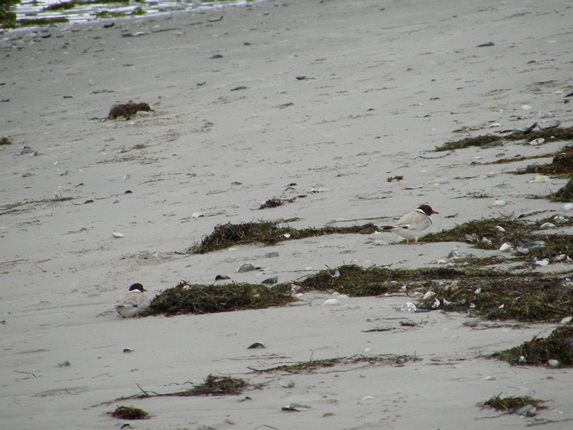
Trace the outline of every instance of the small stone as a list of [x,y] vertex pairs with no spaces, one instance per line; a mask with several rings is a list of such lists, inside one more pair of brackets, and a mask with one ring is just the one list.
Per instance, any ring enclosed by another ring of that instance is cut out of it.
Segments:
[[493,206],[501,207],[506,205],[506,202],[504,200],[498,199],[494,201]]
[[549,259],[546,258],[541,260],[537,260],[533,263],[537,266],[546,266],[550,264],[550,263]]
[[560,367],[560,364],[559,360],[554,359],[550,359],[549,361],[548,359],[547,365],[552,368],[556,368]]
[[557,227],[555,225],[555,224],[547,222],[545,223],[543,223],[540,227],[540,229],[549,229]]
[[537,409],[535,406],[531,405],[526,405],[514,412],[518,415],[526,417],[532,417],[536,415],[537,415]]
[[124,348],[123,351],[123,353],[130,353],[134,352],[134,350],[130,348]]
[[237,271],[240,273],[241,273],[258,270],[261,268],[259,267],[257,267],[250,263],[245,263],[239,267]]
[[203,214],[199,212],[193,212],[191,216],[195,219],[197,219],[205,216],[203,215],[205,214]]
[[295,412],[299,412],[305,410],[310,409],[310,407],[305,405],[295,403],[291,403],[282,407],[281,410],[286,411]]
[[330,299],[326,299],[322,304],[322,305],[329,306],[336,306],[341,304],[339,303],[341,303],[339,299],[332,298]]
[[292,388],[295,386],[295,382],[291,380],[279,380],[279,385],[284,388]]
[[265,285],[273,285],[277,283],[278,281],[278,277],[275,276],[275,277],[268,278],[262,281],[261,283]]
[[573,319],[573,316],[567,316],[569,317],[564,317],[560,322],[560,324],[567,325],[565,324],[570,324]]
[[59,367],[67,367],[71,366],[71,363],[67,360],[66,360],[63,362],[58,364]]
[[265,349],[265,345],[259,342],[256,342],[252,344],[247,348],[250,349]]
[[229,276],[225,275],[216,275],[215,277],[215,281],[219,281],[232,279]]
[[533,146],[541,145],[541,144],[545,143],[545,139],[541,138],[537,138],[530,141],[529,144]]
[[417,311],[417,308],[415,304],[410,302],[407,302],[400,307],[400,310],[404,312],[408,312],[413,313]]
[[504,252],[511,250],[512,248],[511,244],[507,243],[504,243],[500,246],[499,251]]
[[279,253],[277,252],[269,252],[265,254],[265,258],[275,258],[279,257]]
[[123,238],[124,236],[124,234],[119,232],[112,232],[112,236],[115,238]]

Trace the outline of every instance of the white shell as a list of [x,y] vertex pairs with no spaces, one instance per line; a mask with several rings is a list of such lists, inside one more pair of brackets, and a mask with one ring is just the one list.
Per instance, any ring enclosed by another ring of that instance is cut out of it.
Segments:
[[547,363],[549,367],[556,368],[560,366],[560,362],[558,360],[554,359],[549,359]]
[[329,299],[328,299],[323,302],[322,305],[329,306],[336,306],[341,304],[340,300],[333,298]]
[[536,138],[538,139],[533,139],[533,140],[529,142],[529,144],[534,146],[543,144],[545,141],[545,139],[541,138]]
[[124,236],[124,234],[119,232],[112,232],[112,236],[115,238],[123,238]]
[[557,227],[554,225],[556,224],[554,224],[547,222],[543,224],[539,227],[542,229],[549,229]]
[[538,260],[534,262],[535,265],[540,266],[546,266],[550,264],[550,263],[549,259],[541,259],[543,260]]
[[203,216],[205,215],[199,212],[193,212],[191,216],[196,219],[201,217],[205,217]]
[[506,230],[501,226],[497,225],[496,227],[495,225],[495,229],[498,231],[504,233],[502,232],[506,232]]
[[417,308],[415,304],[410,302],[408,302],[401,306],[400,310],[406,312],[416,312]]
[[500,246],[499,251],[504,252],[505,252],[511,249],[512,248],[511,244],[507,243],[504,243]]
[[571,316],[567,316],[569,317],[564,317],[560,322],[560,324],[569,324],[573,319],[573,317]]
[[499,206],[497,207],[505,206],[506,204],[506,202],[504,200],[498,199],[494,201],[493,206]]
[[427,291],[422,297],[422,300],[426,300],[431,298],[435,296],[435,292],[431,291]]

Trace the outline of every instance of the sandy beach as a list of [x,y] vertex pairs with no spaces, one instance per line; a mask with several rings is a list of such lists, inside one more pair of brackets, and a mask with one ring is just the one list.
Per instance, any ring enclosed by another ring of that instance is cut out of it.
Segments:
[[[229,276],[232,282],[258,283],[275,275],[279,282],[295,282],[320,270],[348,264],[408,268],[439,267],[452,250],[477,257],[500,254],[461,243],[405,244],[393,233],[333,235],[282,242],[272,246],[246,245],[200,255],[185,251],[220,224],[287,219],[296,228],[373,222],[386,225],[424,202],[437,210],[431,232],[448,229],[467,221],[503,215],[566,214],[563,205],[544,198],[568,182],[559,176],[543,182],[510,173],[533,162],[490,164],[497,159],[551,155],[568,143],[562,141],[433,152],[434,148],[454,139],[560,121],[562,127],[573,126],[573,110],[565,96],[572,91],[573,9],[567,1],[371,0],[277,0],[207,11],[10,31],[0,35],[0,136],[9,137],[13,144],[0,146],[0,332],[3,336],[0,351],[0,425],[5,429],[120,428],[124,422],[108,415],[120,403],[148,410],[152,418],[129,423],[135,429],[516,429],[543,423],[543,429],[569,429],[573,424],[572,370],[512,365],[482,357],[552,332],[556,324],[481,321],[460,313],[408,313],[402,307],[413,299],[405,295],[339,299],[339,305],[323,305],[329,293],[305,293],[299,302],[285,307],[201,315],[119,319],[113,303],[136,281],[145,284],[150,297],[183,281],[210,285],[218,274]],[[296,374],[258,373],[252,370],[308,360],[353,356],[359,354],[404,354],[420,359],[398,365],[349,365]],[[261,386],[238,396],[164,397],[112,402],[144,391],[166,394],[201,382],[210,374],[238,376]],[[480,408],[477,404],[499,394],[533,396],[547,401],[547,408],[531,419]],[[112,105],[131,101],[148,103],[152,109],[127,120],[106,120]],[[261,203],[273,197],[293,200],[277,208],[259,210]],[[280,410],[287,403],[309,406],[297,412]],[[241,273],[236,270],[246,262],[262,269]],[[254,342],[264,343],[265,349],[246,349]],[[388,331],[367,331],[382,324]],[[561,229],[571,235],[571,224]],[[414,327],[399,324],[410,319]]]

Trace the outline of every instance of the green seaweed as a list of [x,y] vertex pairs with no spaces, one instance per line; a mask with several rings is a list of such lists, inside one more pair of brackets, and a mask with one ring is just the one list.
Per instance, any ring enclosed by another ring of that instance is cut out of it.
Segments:
[[446,282],[436,283],[428,282],[425,287],[425,291],[430,293],[424,295],[417,305],[419,309],[426,310],[438,309],[449,312],[466,312],[491,320],[513,320],[533,322],[556,322],[573,313],[573,289],[566,286],[567,280],[566,276],[554,276],[538,274],[524,275],[502,276],[495,278],[477,278],[471,279],[461,278],[452,282]]
[[543,410],[545,401],[536,399],[528,396],[503,397],[499,394],[477,405],[483,408],[489,408],[509,414],[514,413],[525,406],[530,405]]
[[271,287],[253,284],[202,285],[196,285],[182,282],[176,286],[161,292],[153,299],[145,315],[155,315],[159,314],[172,315],[189,313],[198,314],[224,312],[249,309],[259,309],[274,306],[282,306],[297,300],[292,294],[288,285],[278,285]]
[[261,369],[250,369],[257,373],[265,373],[284,372],[298,374],[296,373],[310,372],[318,369],[329,368],[339,365],[349,365],[363,363],[373,365],[377,364],[390,365],[402,365],[408,362],[421,360],[415,356],[405,355],[400,355],[388,354],[368,356],[359,354],[349,357],[339,357],[327,359],[311,360],[292,364],[282,365]]
[[[546,338],[533,337],[530,341],[525,342],[518,346],[499,352],[492,354],[491,357],[508,362],[515,365],[525,365],[546,366],[549,360],[558,360],[561,367],[573,367],[573,326],[559,326]],[[570,308],[569,316],[570,315],[573,308]]]
[[112,413],[111,411],[111,416],[115,418],[129,420],[136,420],[149,419],[149,413],[141,409],[129,406],[118,406]]
[[203,238],[200,243],[195,244],[188,249],[188,253],[202,254],[238,245],[261,243],[267,245],[275,244],[281,241],[301,239],[311,237],[334,234],[371,234],[378,230],[373,223],[361,225],[345,227],[335,227],[313,228],[298,229],[286,226],[279,226],[280,222],[268,221],[260,221],[237,224],[229,223],[215,226],[213,232]]
[[472,147],[482,147],[503,145],[504,141],[519,141],[526,140],[530,141],[534,139],[542,138],[548,141],[564,141],[573,140],[573,127],[567,128],[558,128],[537,130],[526,133],[517,131],[503,135],[495,135],[489,134],[466,138],[446,143],[440,146],[435,148],[435,152],[454,150]]

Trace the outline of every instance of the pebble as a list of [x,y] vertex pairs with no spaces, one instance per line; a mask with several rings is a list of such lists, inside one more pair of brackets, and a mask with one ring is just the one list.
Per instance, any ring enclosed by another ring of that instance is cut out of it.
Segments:
[[124,234],[119,232],[112,232],[112,236],[115,238],[123,238],[124,236]]
[[404,312],[408,312],[413,313],[417,311],[417,308],[415,304],[410,302],[407,302],[400,307],[400,310]]
[[559,360],[553,359],[549,359],[547,363],[549,367],[553,368],[557,368],[561,365],[560,364]]
[[483,237],[481,240],[481,242],[489,246],[493,245],[492,244],[492,241],[488,238],[487,237]]
[[533,146],[541,145],[541,144],[545,143],[545,139],[543,138],[538,138],[530,141],[529,144]]
[[501,226],[497,225],[496,227],[495,225],[495,229],[499,232],[503,233],[507,231]]
[[261,268],[257,267],[250,263],[244,263],[239,267],[237,271],[240,273],[241,273],[258,270]]
[[541,260],[536,260],[534,263],[535,265],[540,266],[546,266],[550,264],[550,263],[549,259],[546,258]]
[[279,380],[279,385],[284,388],[292,388],[295,386],[295,382],[291,380]]
[[429,290],[422,296],[422,300],[427,300],[434,297],[436,293],[430,290]]
[[294,403],[289,403],[281,408],[281,410],[286,411],[291,411],[300,412],[304,410],[310,409],[310,406]]
[[537,175],[532,179],[527,182],[530,183],[550,183],[551,181],[549,177],[545,175]]
[[560,322],[560,324],[567,324],[571,323],[572,319],[573,321],[573,316],[567,316],[569,317],[564,317]]
[[205,217],[203,216],[205,215],[199,212],[193,212],[191,216],[195,219],[197,219],[201,217]]
[[494,201],[493,206],[502,207],[500,206],[505,206],[506,204],[506,202],[504,200],[498,199]]
[[516,411],[516,414],[521,416],[528,417],[532,417],[536,415],[537,415],[537,409],[535,406],[531,405],[526,405]]
[[336,306],[341,304],[339,303],[341,303],[339,299],[331,298],[330,299],[326,299],[322,304],[322,305],[329,306]]
[[549,229],[557,227],[553,224],[548,222],[545,223],[540,226],[540,229]]
[[521,254],[528,254],[529,252],[545,248],[545,242],[543,241],[534,241],[532,242],[526,243],[521,246],[517,248],[517,252]]
[[265,285],[273,285],[277,283],[278,281],[278,277],[275,276],[275,277],[268,278],[262,281],[261,283]]
[[504,243],[500,246],[499,251],[504,252],[511,250],[512,248],[511,244],[507,243]]
[[279,257],[279,253],[277,252],[269,252],[265,254],[265,258],[275,258]]
[[259,342],[256,342],[252,344],[246,349],[265,349],[265,345]]

